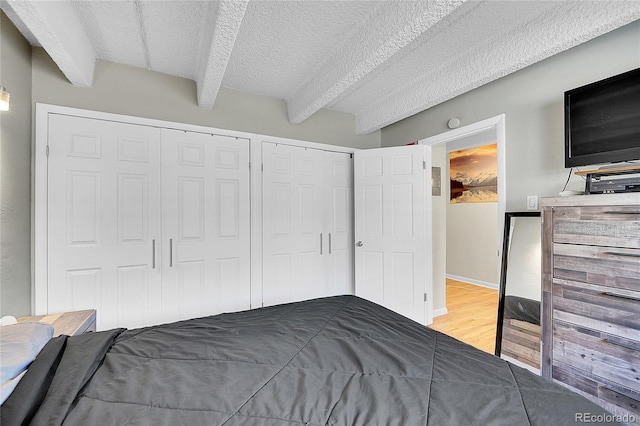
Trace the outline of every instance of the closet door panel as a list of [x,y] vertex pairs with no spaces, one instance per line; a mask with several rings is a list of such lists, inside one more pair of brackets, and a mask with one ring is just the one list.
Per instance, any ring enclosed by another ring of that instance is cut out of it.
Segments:
[[263,143],[263,302],[264,306],[307,299],[321,296],[325,285],[324,278],[322,251],[327,250],[326,235],[323,235],[323,175],[324,171],[322,151],[271,143]]
[[163,320],[171,321],[235,310],[250,309],[249,243],[249,140],[229,137],[164,129],[162,133],[163,183],[163,283],[162,287],[163,303]]
[[121,326],[136,327],[156,323],[160,318],[160,269],[154,267],[153,241],[160,238],[160,161],[159,130],[149,127],[60,115],[51,115],[49,120],[48,201],[48,309],[50,313],[91,308],[97,309],[97,329],[103,329]]
[[324,197],[324,228],[327,234],[328,248],[325,259],[325,270],[326,278],[325,291],[326,295],[353,294],[353,161],[350,154],[330,152],[325,152]]

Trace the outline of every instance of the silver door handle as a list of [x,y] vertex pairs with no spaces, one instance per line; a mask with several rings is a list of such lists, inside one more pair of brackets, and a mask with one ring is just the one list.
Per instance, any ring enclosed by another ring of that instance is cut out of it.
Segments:
[[329,233],[328,236],[329,247],[328,248],[328,253],[331,254],[332,252],[332,244],[331,233]]
[[155,269],[156,267],[156,241],[154,238],[152,241],[152,268]]
[[363,246],[363,242],[362,241],[358,241],[355,243],[356,247],[361,247]]
[[173,267],[173,241],[174,240],[170,239],[170,244],[169,255],[170,257],[169,262],[169,266],[172,267]]
[[322,256],[323,252],[323,237],[321,232],[320,234],[320,253]]

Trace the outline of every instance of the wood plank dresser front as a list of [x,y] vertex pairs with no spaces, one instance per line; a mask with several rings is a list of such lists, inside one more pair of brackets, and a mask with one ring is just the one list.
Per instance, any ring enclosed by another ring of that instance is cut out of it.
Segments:
[[542,260],[542,375],[559,383],[585,396],[615,414],[623,417],[625,423],[640,424],[640,194],[604,194],[594,195],[547,198],[542,200],[543,231]]

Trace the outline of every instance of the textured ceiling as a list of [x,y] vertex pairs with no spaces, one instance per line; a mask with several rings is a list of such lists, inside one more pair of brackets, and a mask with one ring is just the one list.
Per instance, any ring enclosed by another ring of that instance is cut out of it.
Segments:
[[0,6],[32,45],[43,46],[72,84],[91,87],[96,58],[192,79],[196,82],[199,106],[212,109],[220,86],[282,99],[287,102],[290,122],[300,123],[320,109],[327,108],[355,114],[357,133],[371,132],[640,18],[640,0],[591,1],[435,0],[411,1],[278,1],[270,0],[235,1],[145,0],[111,1],[91,0],[52,1],[0,0]]

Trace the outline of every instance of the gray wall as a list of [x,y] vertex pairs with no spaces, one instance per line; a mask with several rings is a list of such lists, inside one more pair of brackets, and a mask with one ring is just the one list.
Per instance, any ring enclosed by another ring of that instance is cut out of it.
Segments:
[[[569,172],[564,167],[564,144],[563,95],[564,91],[633,69],[640,67],[640,20],[462,95],[382,129],[382,146],[400,145],[447,131],[446,123],[452,117],[460,117],[463,126],[504,113],[506,117],[506,211],[526,210],[526,195],[555,196],[561,191]],[[572,177],[569,189],[583,189],[584,183],[580,177]]]
[[[446,273],[451,278],[497,289],[499,281],[500,261],[498,254],[499,234],[498,229],[499,225],[498,206],[497,202],[483,203],[450,203],[450,185],[447,189],[446,218],[446,251]],[[447,159],[447,183],[450,183],[450,171],[448,166],[449,152],[497,143],[496,128],[457,139],[446,143]]]
[[[564,91],[633,69],[640,67],[640,20],[633,23],[443,103],[382,129],[382,146],[401,145],[448,131],[447,122],[451,117],[460,117],[463,126],[505,113],[506,117],[506,211],[525,211],[527,195],[554,196],[561,192],[569,171],[564,168],[564,138],[563,97]],[[447,274],[455,271],[462,276],[497,283],[498,274],[483,276],[485,268],[478,266],[478,271],[469,270],[468,257],[459,256],[457,265],[451,255],[455,248],[453,244],[442,244],[442,237],[434,231],[434,253],[447,253]],[[444,308],[445,286],[434,274],[434,309]],[[574,175],[567,189],[584,190],[584,180]],[[488,245],[497,247],[497,235],[484,235]],[[434,222],[449,224],[451,218],[438,218],[434,217]],[[492,265],[500,264],[494,255],[496,248],[486,250],[495,260]],[[434,258],[434,264],[445,260]],[[492,232],[503,232],[494,228]]]
[[0,85],[4,86],[10,94],[10,112],[0,112],[0,207],[1,211],[0,228],[1,253],[0,258],[0,315],[28,315],[31,311],[30,293],[31,283],[30,243],[31,239],[30,205],[31,201],[31,48],[27,41],[22,37],[4,13],[0,11]]
[[73,87],[42,48],[33,48],[33,101],[58,105],[192,124],[235,130],[358,148],[369,148],[380,147],[380,131],[361,136],[355,134],[355,117],[350,114],[322,109],[299,125],[293,125],[288,122],[286,104],[283,100],[221,88],[212,111],[197,107],[195,81],[105,61],[97,61],[93,87],[89,88]]
[[490,203],[469,203],[447,204],[446,209],[446,261],[446,272],[449,277],[462,281],[497,289],[499,281],[500,261],[498,254],[498,228],[498,207],[496,202]]

